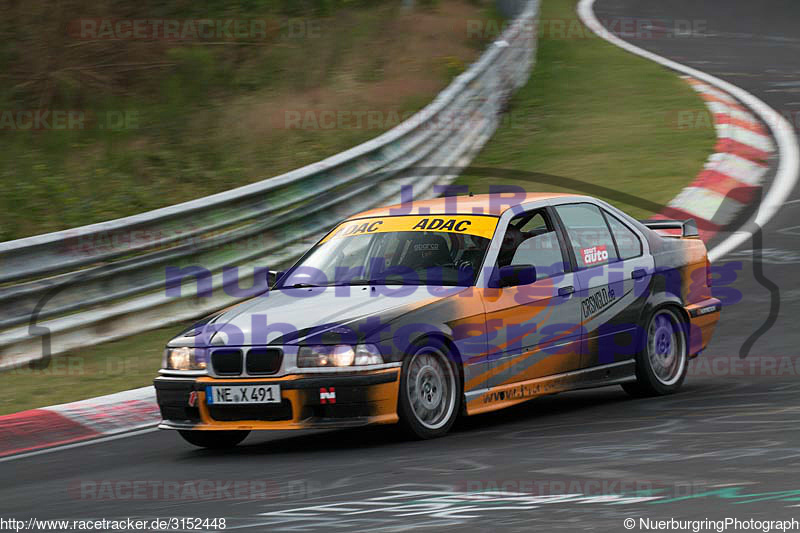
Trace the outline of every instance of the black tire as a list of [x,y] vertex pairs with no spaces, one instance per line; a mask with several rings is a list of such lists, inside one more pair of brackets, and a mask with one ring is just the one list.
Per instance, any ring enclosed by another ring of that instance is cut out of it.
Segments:
[[200,447],[212,449],[225,449],[234,447],[243,441],[249,435],[250,431],[240,430],[227,430],[223,431],[213,430],[179,430],[180,435],[188,442],[193,445]]
[[418,439],[429,439],[443,436],[449,432],[461,411],[463,385],[454,356],[445,343],[437,339],[428,339],[425,343],[413,346],[404,361],[401,376],[398,403],[398,412],[400,419],[400,426],[408,436]]
[[676,392],[684,382],[688,367],[688,348],[686,324],[677,310],[672,306],[656,308],[648,318],[645,324],[643,344],[636,357],[636,381],[623,384],[623,389],[634,397],[643,397],[664,395]]

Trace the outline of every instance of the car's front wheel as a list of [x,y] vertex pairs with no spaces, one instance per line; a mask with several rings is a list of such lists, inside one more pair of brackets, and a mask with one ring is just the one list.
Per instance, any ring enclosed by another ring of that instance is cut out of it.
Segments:
[[408,433],[417,438],[426,439],[443,436],[450,430],[460,412],[462,392],[462,383],[452,354],[446,345],[437,339],[431,339],[423,345],[415,347],[404,362],[401,378],[398,407],[401,425]]
[[637,356],[636,365],[636,381],[624,384],[623,388],[633,396],[649,396],[669,394],[678,390],[684,381],[688,366],[688,344],[684,322],[675,310],[669,306],[656,309],[651,315],[644,331],[644,343]]
[[233,447],[239,444],[247,437],[250,432],[242,430],[226,430],[222,431],[214,430],[201,431],[197,430],[179,430],[180,435],[189,443],[199,447],[214,449],[224,449]]

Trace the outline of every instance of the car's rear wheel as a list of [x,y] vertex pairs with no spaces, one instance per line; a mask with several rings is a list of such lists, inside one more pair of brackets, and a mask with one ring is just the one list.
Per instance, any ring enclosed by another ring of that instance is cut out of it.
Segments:
[[644,342],[642,348],[637,355],[636,366],[636,381],[624,384],[623,389],[635,396],[649,396],[669,394],[678,390],[684,381],[688,366],[688,347],[685,324],[676,311],[670,307],[657,308],[651,315],[644,331]]
[[435,438],[445,435],[451,428],[460,412],[462,392],[462,385],[456,364],[448,347],[437,339],[431,339],[423,345],[414,347],[412,352],[404,362],[401,380],[398,407],[401,426],[413,437],[424,439]]
[[214,449],[224,449],[234,447],[243,441],[251,431],[238,430],[224,431],[211,430],[207,431],[189,430],[179,430],[180,435],[189,443],[199,447]]

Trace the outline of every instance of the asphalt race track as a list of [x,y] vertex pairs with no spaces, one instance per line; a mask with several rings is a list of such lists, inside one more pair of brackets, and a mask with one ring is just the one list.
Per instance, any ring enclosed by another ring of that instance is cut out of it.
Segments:
[[[736,280],[717,289],[728,303],[710,349],[694,362],[682,393],[666,398],[631,400],[619,387],[541,398],[505,411],[462,421],[454,433],[443,439],[425,442],[400,441],[395,433],[382,428],[252,436],[233,452],[222,453],[193,449],[172,432],[156,432],[0,463],[0,515],[21,518],[97,519],[191,517],[226,517],[226,527],[262,531],[390,531],[411,530],[625,531],[624,519],[643,519],[800,519],[800,327],[796,326],[800,310],[800,194],[796,189],[790,200],[765,228],[760,248],[750,241],[720,261],[735,266]],[[636,17],[697,22],[698,35],[632,39],[635,44],[738,85],[796,120],[800,110],[800,4],[793,0],[674,0],[599,0],[595,10],[601,20]],[[227,492],[212,501],[192,493],[204,479],[226,484],[249,482],[239,495]],[[126,490],[132,480],[156,487],[175,481],[184,489],[170,497]],[[775,324],[756,339],[744,361],[738,357],[743,346],[771,316]],[[771,288],[753,275],[754,263],[778,289],[780,302],[776,315]]]

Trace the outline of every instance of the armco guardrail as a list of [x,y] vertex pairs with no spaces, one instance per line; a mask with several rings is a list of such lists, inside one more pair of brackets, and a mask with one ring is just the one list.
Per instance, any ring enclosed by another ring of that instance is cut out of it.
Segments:
[[[266,283],[262,267],[279,265],[297,257],[308,245],[308,240],[319,236],[349,214],[398,199],[402,185],[412,185],[415,197],[433,196],[433,185],[449,183],[455,176],[448,169],[466,166],[495,130],[503,107],[511,92],[525,83],[535,59],[538,0],[533,0],[469,69],[457,77],[433,102],[402,124],[368,142],[292,172],[218,194],[129,217],[0,244],[0,369],[16,366],[77,347],[86,346],[202,315],[248,297],[238,284]],[[168,294],[165,288],[167,266],[189,269],[196,265],[210,273],[211,294],[197,295],[197,279],[188,275],[180,295]]]

